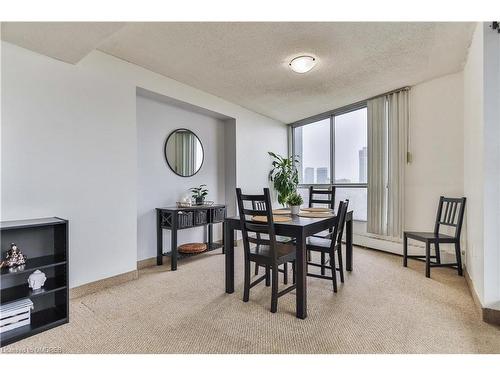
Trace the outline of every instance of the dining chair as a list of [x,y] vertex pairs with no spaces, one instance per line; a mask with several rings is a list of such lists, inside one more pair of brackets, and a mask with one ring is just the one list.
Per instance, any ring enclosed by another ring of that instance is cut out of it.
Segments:
[[[332,185],[329,189],[317,189],[312,186],[309,187],[309,208],[313,208],[313,204],[317,204],[328,205],[328,209],[329,208],[333,210],[335,207],[335,199],[336,187]],[[327,195],[327,197],[322,199],[314,197],[317,195],[323,196]]]
[[[241,188],[236,189],[244,250],[244,288],[243,301],[248,303],[249,299],[250,289],[269,277],[269,270],[271,274],[271,287],[272,291],[271,306],[271,312],[275,313],[277,309],[278,298],[288,293],[296,288],[295,279],[292,285],[280,291],[278,289],[278,266],[292,261],[293,271],[295,275],[296,246],[291,243],[282,243],[277,241],[274,226],[270,194],[268,188],[264,188],[264,195],[242,195]],[[268,271],[265,275],[251,282],[251,261],[265,266]],[[265,222],[258,222],[251,219],[255,216],[260,216],[265,218]],[[252,203],[254,202],[260,202],[264,202],[265,207],[260,209]],[[245,208],[245,203],[251,202],[249,206],[253,208]],[[251,248],[251,244],[258,245]],[[262,238],[264,234],[268,238]]]
[[[318,189],[313,186],[309,186],[309,199],[308,204],[309,208],[313,208],[316,203],[323,206],[327,205],[330,209],[334,210],[335,206],[335,201],[336,187],[332,185],[329,189]],[[321,269],[321,274],[324,275],[326,270],[326,261],[325,253],[321,253],[321,263],[325,265]],[[332,228],[330,228],[327,234],[323,233],[317,234],[313,237],[325,238],[332,232]],[[311,259],[311,254],[309,251],[307,254],[308,261],[312,260]]]
[[[285,285],[288,284],[288,263],[283,263],[283,268],[278,271],[283,273],[283,281]],[[265,210],[265,201],[252,201],[252,209],[257,210]],[[291,238],[285,237],[281,238],[281,236],[277,236],[277,240],[280,242],[289,242]],[[268,277],[266,280],[266,284],[268,287],[270,283],[269,276],[269,267],[264,266],[266,269],[266,274]],[[259,268],[262,266],[257,262],[255,262],[255,275],[259,275]],[[256,237],[260,240],[261,238],[261,234],[256,232]],[[259,245],[256,246],[259,247]]]
[[[333,291],[337,293],[337,285],[336,272],[339,271],[341,282],[344,282],[343,264],[341,244],[349,200],[341,201],[339,203],[337,214],[337,223],[333,228],[328,238],[323,238],[310,236],[306,240],[306,249],[312,252],[318,252],[322,254],[328,254],[330,259],[328,268],[331,270],[331,276],[328,276],[323,273],[321,274],[311,273],[307,272],[307,276],[331,280],[333,284]],[[306,265],[320,267],[322,270],[325,265],[322,261],[320,264],[308,261]],[[335,258],[335,252],[337,252],[339,267],[336,267]]]
[[[425,272],[426,277],[430,279],[430,267],[447,267],[457,269],[458,275],[463,276],[461,257],[460,238],[464,214],[466,199],[465,197],[459,198],[450,198],[441,196],[439,201],[437,213],[433,232],[414,232],[404,231],[403,254],[403,266],[407,267],[407,258],[421,260],[425,260],[426,265]],[[439,243],[454,243],[456,258],[456,263],[441,263],[441,257]],[[425,244],[425,255],[408,255],[408,238],[426,243]],[[445,226],[454,227],[454,234],[450,235],[439,233],[441,226]],[[435,255],[431,257],[430,244],[434,244],[435,250]],[[431,262],[431,258],[435,258],[435,262]]]

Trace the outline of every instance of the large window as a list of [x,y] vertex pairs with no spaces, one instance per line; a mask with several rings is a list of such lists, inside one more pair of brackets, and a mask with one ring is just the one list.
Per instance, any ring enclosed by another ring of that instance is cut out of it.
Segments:
[[[334,113],[322,120],[297,125],[293,125],[292,140],[293,151],[300,161],[298,166],[300,186],[304,188],[311,185],[328,185],[333,182],[337,187],[337,201],[341,199],[350,199],[349,207],[354,210],[354,219],[366,222],[367,198],[367,112],[366,106],[360,106],[353,110]],[[302,192],[306,197],[305,188]]]

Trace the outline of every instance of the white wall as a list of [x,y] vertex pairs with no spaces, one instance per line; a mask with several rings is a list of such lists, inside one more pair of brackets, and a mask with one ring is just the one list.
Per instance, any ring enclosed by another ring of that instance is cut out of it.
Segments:
[[473,36],[472,44],[469,49],[468,58],[464,70],[464,193],[467,198],[466,220],[467,224],[466,233],[467,239],[466,268],[473,282],[474,287],[480,300],[483,301],[484,287],[483,218],[483,182],[484,178],[483,165],[483,151],[484,147],[483,138],[483,90],[483,28],[478,24]]
[[484,187],[484,228],[485,236],[484,240],[485,276],[484,282],[486,286],[484,293],[484,302],[486,306],[500,310],[500,186],[500,36],[497,32],[490,29],[489,23],[483,24],[484,36],[484,130],[485,137],[484,142],[484,176],[485,180]]
[[136,88],[139,87],[234,118],[236,122],[236,184],[247,189],[256,189],[266,185],[270,162],[266,152],[270,150],[286,154],[286,127],[282,124],[219,98],[97,51],[92,52],[77,65],[71,65],[39,55],[2,41],[2,220],[58,215],[70,219],[70,287],[76,286],[136,269],[137,253],[137,161]]
[[[410,92],[410,123],[409,127],[410,141],[409,149],[412,155],[412,162],[406,165],[405,172],[405,199],[404,220],[405,230],[433,231],[438,201],[441,195],[459,197],[463,196],[463,151],[464,147],[463,106],[463,73],[459,72],[441,77],[413,86]],[[402,243],[378,240],[375,236],[366,233],[366,226],[358,222],[356,232],[362,235],[357,235],[355,239],[357,243],[387,251],[402,254]],[[451,251],[449,247],[442,246],[444,251]],[[410,241],[410,245],[422,245],[415,242]]]
[[[225,154],[224,145],[225,141],[224,136],[225,125],[224,121],[145,97],[137,96],[137,123],[138,145],[137,150],[138,166],[137,237],[137,255],[138,261],[156,256],[156,218],[155,207],[161,207],[174,206],[189,188],[205,184],[210,189],[207,199],[219,202],[225,202],[225,181],[224,164]],[[181,177],[172,172],[166,163],[163,151],[165,141],[168,135],[177,128],[186,128],[194,132],[202,143],[204,151],[204,159],[202,167],[198,173],[190,177]],[[179,231],[177,243],[196,242],[204,242],[206,234],[203,227]],[[164,230],[164,249],[170,249],[170,231]],[[216,225],[214,229],[214,240],[221,239],[221,225]]]
[[467,255],[467,269],[477,294],[483,306],[500,309],[500,144],[500,39],[498,33],[490,29],[489,23],[478,23],[473,38],[464,72],[464,90],[465,94],[464,117],[464,128],[467,136],[465,140],[464,188],[469,198],[467,215],[468,225],[467,236],[470,250]]

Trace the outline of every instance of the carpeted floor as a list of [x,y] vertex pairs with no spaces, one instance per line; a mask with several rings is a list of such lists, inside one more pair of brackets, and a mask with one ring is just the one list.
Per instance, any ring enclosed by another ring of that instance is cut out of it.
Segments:
[[500,328],[481,322],[464,279],[449,269],[432,269],[432,279],[424,278],[423,263],[412,261],[407,268],[402,268],[400,257],[355,247],[354,252],[354,271],[350,273],[336,295],[332,294],[331,281],[308,278],[308,319],[300,320],[295,318],[295,293],[288,294],[279,300],[278,313],[270,314],[270,290],[263,283],[252,289],[249,303],[242,303],[242,252],[238,251],[236,266],[236,292],[230,296],[224,293],[224,257],[218,253],[210,253],[181,261],[177,272],[170,272],[167,266],[149,268],[142,271],[138,280],[114,287],[71,301],[70,323],[8,346],[3,350],[10,352],[36,351],[48,347],[67,353],[500,353]]

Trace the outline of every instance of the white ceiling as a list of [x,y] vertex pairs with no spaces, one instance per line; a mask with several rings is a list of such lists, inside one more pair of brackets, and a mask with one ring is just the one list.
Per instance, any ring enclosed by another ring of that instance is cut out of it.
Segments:
[[1,34],[2,40],[10,42],[27,49],[70,63],[75,64],[97,47],[100,42],[125,25],[125,23],[102,22],[9,22],[2,22]]
[[[278,120],[288,123],[351,103],[397,88],[414,84],[461,70],[464,63],[474,27],[474,23],[323,23],[161,23],[116,24],[94,23],[66,24],[68,32],[64,32],[54,23],[8,23],[2,25],[2,39],[50,56],[75,63],[93,48],[141,66]],[[291,58],[304,52],[317,56],[318,64],[311,72],[301,75],[292,72],[287,66]]]

